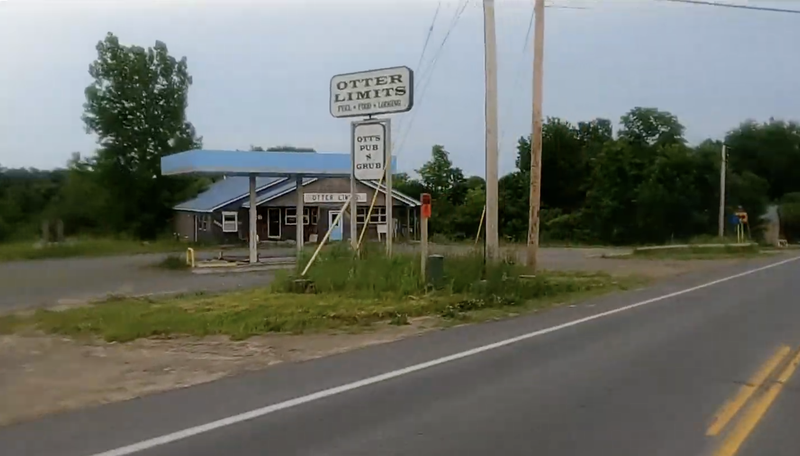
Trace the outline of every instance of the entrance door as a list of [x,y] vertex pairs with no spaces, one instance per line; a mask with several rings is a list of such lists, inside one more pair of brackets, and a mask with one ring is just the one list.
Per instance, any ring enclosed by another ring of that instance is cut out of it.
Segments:
[[338,224],[334,225],[336,218],[339,214],[339,211],[328,211],[329,221],[329,227],[332,227],[330,237],[330,241],[341,241],[343,236],[343,220],[339,219]]
[[280,208],[268,208],[267,213],[267,237],[271,239],[281,239],[281,225]]

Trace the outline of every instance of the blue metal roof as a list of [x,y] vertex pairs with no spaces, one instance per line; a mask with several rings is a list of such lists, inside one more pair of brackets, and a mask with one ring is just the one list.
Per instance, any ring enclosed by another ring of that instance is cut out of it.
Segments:
[[[269,188],[268,190],[257,196],[256,202],[256,206],[259,206],[264,203],[284,195],[295,191],[297,186],[296,184],[296,180],[292,179]],[[316,178],[303,178],[303,187],[317,180]],[[242,205],[243,208],[250,208],[249,200],[246,199]]]
[[[238,175],[243,176],[254,174],[263,177],[286,177],[299,175],[313,177],[346,177],[350,175],[351,165],[351,154],[333,153],[271,152],[209,150],[193,150],[161,157],[161,175],[199,174],[226,175]],[[392,168],[396,170],[396,157],[392,157]]]
[[[231,176],[217,182],[193,199],[182,203],[174,207],[175,210],[198,212],[212,212],[219,208],[243,199],[249,194],[249,177]],[[258,177],[256,180],[256,188],[257,192],[261,192],[282,182],[286,181],[286,178],[266,177]]]

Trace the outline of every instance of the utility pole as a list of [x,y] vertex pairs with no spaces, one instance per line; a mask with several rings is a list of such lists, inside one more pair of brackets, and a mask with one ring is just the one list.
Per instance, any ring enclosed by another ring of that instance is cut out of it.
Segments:
[[724,238],[724,226],[726,183],[727,153],[727,147],[723,142],[721,153],[720,187],[720,197],[718,221],[718,235],[720,238]]
[[498,208],[498,125],[497,102],[497,68],[494,0],[483,0],[485,43],[485,115],[486,165],[486,247],[485,256],[493,262],[499,259]]
[[542,109],[543,87],[543,74],[545,7],[544,0],[535,0],[534,12],[535,20],[533,74],[533,104],[531,144],[530,183],[529,224],[527,247],[527,265],[535,270],[537,266],[537,258],[539,242],[539,218],[541,191],[541,165],[543,118]]

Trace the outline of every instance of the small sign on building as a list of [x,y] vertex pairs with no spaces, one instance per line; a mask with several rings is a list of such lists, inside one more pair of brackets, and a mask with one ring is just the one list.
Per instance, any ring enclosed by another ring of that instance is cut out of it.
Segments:
[[[304,193],[303,197],[305,203],[344,203],[350,197],[350,193]],[[363,203],[367,202],[367,193],[357,193],[356,198],[358,203]]]
[[384,123],[373,122],[355,123],[353,130],[353,137],[352,142],[354,150],[352,152],[355,178],[361,180],[379,180],[383,178],[385,164],[386,146],[386,129]]
[[332,78],[330,84],[330,111],[333,117],[339,118],[344,117],[370,116],[379,114],[398,113],[409,111],[413,106],[413,71],[407,66],[389,68],[337,75]]

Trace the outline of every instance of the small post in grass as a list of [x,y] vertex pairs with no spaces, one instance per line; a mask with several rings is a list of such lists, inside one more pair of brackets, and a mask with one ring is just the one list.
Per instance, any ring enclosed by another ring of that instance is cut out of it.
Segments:
[[428,220],[431,215],[431,195],[426,193],[421,195],[422,208],[421,209],[421,272],[422,280],[427,284],[426,268],[428,253]]

